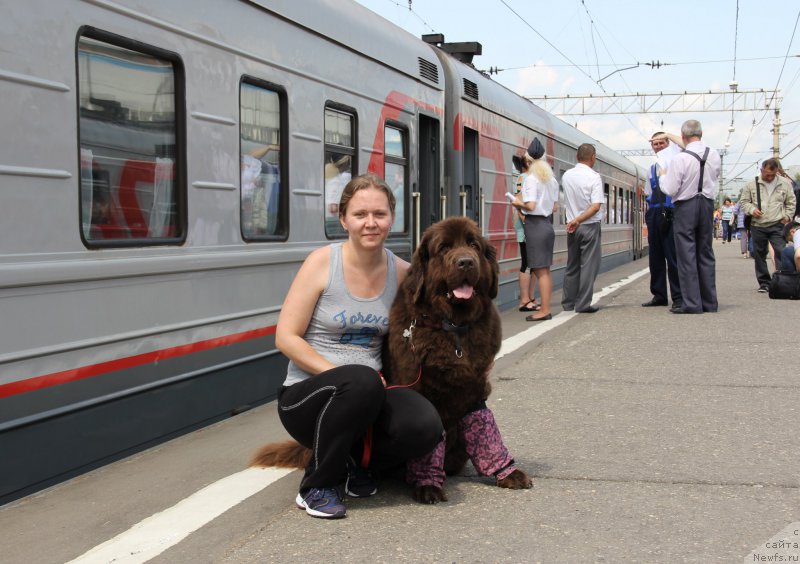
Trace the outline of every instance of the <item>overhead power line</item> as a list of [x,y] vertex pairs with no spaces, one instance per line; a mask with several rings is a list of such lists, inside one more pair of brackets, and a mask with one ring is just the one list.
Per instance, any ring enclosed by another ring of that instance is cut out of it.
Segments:
[[[627,66],[646,65],[650,66],[653,63],[639,62],[617,63],[568,64],[557,64],[537,63],[530,65],[500,68],[495,67],[496,71],[495,73],[541,67],[555,68],[570,67],[618,67]],[[666,63],[660,63],[660,66],[680,66],[706,64],[732,63],[734,59],[721,59],[722,60],[691,61],[686,61]],[[763,61],[777,59],[786,59],[787,55],[775,56],[751,58],[740,58],[734,60],[739,62],[750,62]],[[800,58],[800,54],[788,55],[788,57]],[[660,67],[657,64],[655,68]]]
[[759,89],[753,90],[689,92],[627,93],[600,95],[525,96],[548,112],[558,116],[579,115],[598,115],[644,113],[670,113],[727,111],[762,111],[779,108],[782,98],[777,97],[779,91]]

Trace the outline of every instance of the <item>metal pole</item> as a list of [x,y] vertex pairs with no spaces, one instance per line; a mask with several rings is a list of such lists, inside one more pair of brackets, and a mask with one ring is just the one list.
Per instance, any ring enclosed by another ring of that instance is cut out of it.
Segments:
[[780,152],[779,148],[780,142],[779,136],[780,132],[780,109],[776,107],[775,112],[775,118],[773,124],[773,158],[779,158]]

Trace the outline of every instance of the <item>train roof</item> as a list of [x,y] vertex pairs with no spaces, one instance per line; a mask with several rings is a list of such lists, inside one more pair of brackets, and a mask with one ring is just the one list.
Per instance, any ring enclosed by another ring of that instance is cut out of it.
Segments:
[[351,50],[423,82],[440,90],[444,90],[444,79],[441,64],[431,46],[360,4],[346,0],[259,0],[244,0],[265,9],[279,17],[327,38]]
[[[458,78],[458,82],[462,87],[462,96],[495,113],[544,133],[549,132],[563,142],[576,148],[583,143],[591,143],[595,145],[599,159],[630,173],[634,173],[636,167],[634,163],[607,146],[548,112],[477,70],[471,65],[461,62],[451,55],[443,53],[447,59],[449,68]],[[477,87],[467,92],[463,91],[464,80],[472,82]]]

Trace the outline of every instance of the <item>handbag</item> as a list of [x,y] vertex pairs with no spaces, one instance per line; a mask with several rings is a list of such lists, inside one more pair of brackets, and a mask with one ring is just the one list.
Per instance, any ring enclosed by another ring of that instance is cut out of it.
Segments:
[[800,272],[775,271],[772,276],[769,286],[769,297],[772,299],[790,299],[795,300],[800,299]]

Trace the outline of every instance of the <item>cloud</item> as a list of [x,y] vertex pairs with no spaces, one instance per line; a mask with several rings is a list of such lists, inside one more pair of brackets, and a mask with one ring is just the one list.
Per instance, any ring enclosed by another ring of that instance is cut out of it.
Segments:
[[560,85],[559,73],[554,69],[546,65],[541,60],[536,62],[534,66],[514,71],[509,71],[512,75],[508,77],[504,81],[510,88],[524,96],[535,96],[547,92],[552,92],[557,90],[564,91],[573,82],[569,79]]

